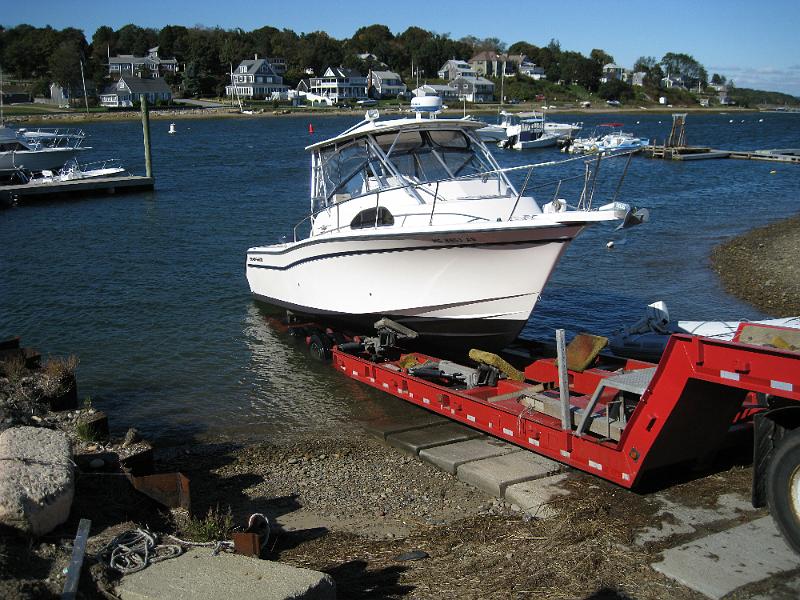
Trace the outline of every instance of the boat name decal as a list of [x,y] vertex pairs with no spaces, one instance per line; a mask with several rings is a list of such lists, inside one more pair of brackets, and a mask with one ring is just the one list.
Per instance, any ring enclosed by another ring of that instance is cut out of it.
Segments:
[[249,256],[249,261],[254,262],[263,262],[263,258],[259,257],[255,257],[251,256],[250,258]]
[[467,237],[463,238],[457,237],[449,237],[447,238],[433,238],[431,241],[434,243],[445,244],[460,243],[464,243],[477,242],[477,239],[472,237]]

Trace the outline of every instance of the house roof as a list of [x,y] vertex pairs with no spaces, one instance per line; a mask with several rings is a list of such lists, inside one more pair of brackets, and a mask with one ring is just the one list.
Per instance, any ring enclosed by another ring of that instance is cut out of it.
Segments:
[[140,94],[143,93],[171,93],[171,89],[162,78],[142,78],[134,76],[124,76],[119,79],[124,83],[132,93]]
[[109,58],[109,64],[145,64],[149,63],[156,64],[177,64],[176,58],[164,59],[157,57],[153,58],[149,57],[139,57],[132,55],[124,55],[124,54]]
[[439,70],[441,71],[447,69],[450,64],[453,64],[457,69],[464,70],[472,70],[472,68],[467,61],[462,60],[458,59],[451,59],[446,61],[443,66]]
[[[340,67],[328,67],[325,72],[331,71],[334,77],[339,78],[359,78],[364,76],[357,70],[352,68]],[[327,75],[323,75],[324,78]]]
[[395,79],[402,80],[399,74],[394,72],[388,71],[378,71],[372,70],[372,74],[380,79]]
[[451,91],[455,92],[457,89],[449,85],[441,84],[426,84],[415,89],[424,89],[426,88],[436,92]]
[[454,80],[454,83],[462,80],[467,82],[473,85],[489,85],[494,86],[493,82],[483,77],[471,77],[461,76]]
[[506,55],[500,54],[494,51],[482,51],[472,57],[468,62],[485,61],[508,60],[508,57]]
[[240,70],[242,66],[247,67],[247,74],[254,74],[258,72],[262,67],[266,65],[269,70],[271,74],[276,75],[268,59],[245,59],[240,62],[237,72],[241,72]]

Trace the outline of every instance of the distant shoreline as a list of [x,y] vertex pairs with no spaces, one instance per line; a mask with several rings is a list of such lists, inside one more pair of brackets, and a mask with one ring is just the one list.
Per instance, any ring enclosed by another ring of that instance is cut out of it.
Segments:
[[[361,116],[365,109],[338,109],[316,108],[284,109],[275,110],[268,109],[252,114],[242,114],[233,107],[218,108],[176,109],[152,109],[149,116],[153,120],[171,120],[229,118],[317,117],[322,116]],[[64,113],[13,115],[5,120],[18,124],[42,124],[85,123],[115,121],[137,121],[141,119],[140,113],[134,110],[122,112],[94,113]],[[610,107],[582,108],[560,108],[546,110],[547,114],[669,114],[677,112],[687,112],[708,114],[758,112],[757,110],[734,107],[723,110],[717,108],[687,107],[670,107],[657,106],[642,108],[614,108]],[[469,107],[468,113],[474,115],[495,115],[502,108],[498,105],[489,107]],[[541,107],[530,107],[526,105],[510,105],[501,107],[512,112],[521,112],[533,110],[541,111]],[[395,107],[380,109],[383,115],[389,116],[408,113],[399,113]],[[451,116],[462,114],[462,109],[451,108],[442,113]]]

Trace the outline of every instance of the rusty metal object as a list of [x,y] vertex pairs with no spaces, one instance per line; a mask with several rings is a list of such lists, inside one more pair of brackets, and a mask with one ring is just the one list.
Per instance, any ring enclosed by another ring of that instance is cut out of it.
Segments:
[[233,533],[234,553],[257,558],[260,556],[260,551],[262,544],[261,536],[255,533]]
[[128,473],[128,478],[136,490],[169,508],[182,508],[191,512],[190,480],[180,472],[137,476]]

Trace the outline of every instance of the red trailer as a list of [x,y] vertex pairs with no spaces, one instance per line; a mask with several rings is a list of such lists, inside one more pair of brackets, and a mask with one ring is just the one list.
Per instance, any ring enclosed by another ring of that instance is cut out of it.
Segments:
[[[566,359],[542,359],[530,361],[519,374],[501,358],[477,352],[475,366],[452,363],[416,352],[382,352],[382,345],[363,341],[325,340],[320,331],[311,335],[312,346],[330,353],[334,367],[346,376],[504,440],[628,488],[634,488],[648,475],[664,467],[702,463],[715,455],[733,430],[755,427],[753,505],[769,505],[772,515],[791,546],[800,553],[800,331],[744,324],[733,342],[683,335],[672,335],[658,364],[629,360],[608,360],[590,351],[589,364],[568,370]],[[562,346],[560,357],[571,353]]]

